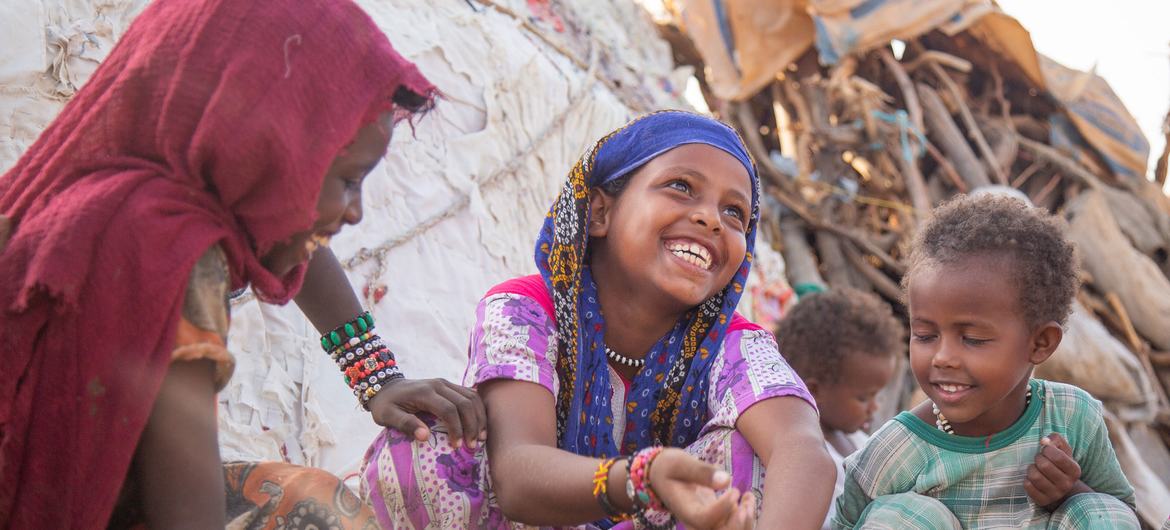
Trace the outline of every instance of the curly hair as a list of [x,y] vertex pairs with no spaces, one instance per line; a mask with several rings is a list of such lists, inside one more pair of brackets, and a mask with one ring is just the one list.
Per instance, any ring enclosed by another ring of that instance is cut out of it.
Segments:
[[1006,196],[986,194],[975,196],[957,196],[936,208],[931,219],[921,228],[914,241],[907,272],[902,279],[904,297],[916,271],[926,264],[950,264],[975,256],[1004,256],[1011,260],[1012,280],[1019,297],[1019,307],[1030,328],[1049,321],[1064,325],[1071,310],[1071,305],[1079,286],[1079,268],[1074,244],[1066,238],[1064,221],[1042,209],[1031,206],[1018,199]]
[[827,291],[809,295],[801,299],[779,324],[776,333],[781,352],[801,377],[831,384],[839,380],[845,356],[862,354],[879,357],[891,357],[903,351],[903,324],[892,315],[891,307],[873,294],[850,288],[834,288]]

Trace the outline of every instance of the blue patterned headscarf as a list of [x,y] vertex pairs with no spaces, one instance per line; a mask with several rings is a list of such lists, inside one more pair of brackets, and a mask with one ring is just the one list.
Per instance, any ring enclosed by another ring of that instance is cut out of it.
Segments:
[[[546,219],[537,242],[535,260],[553,300],[558,330],[557,376],[561,386],[556,401],[559,447],[574,453],[589,456],[613,456],[656,444],[685,447],[696,439],[707,418],[708,375],[742,293],[751,263],[758,217],[759,183],[753,162],[736,131],[715,119],[680,111],[664,111],[643,116],[599,140],[578,160]],[[746,257],[728,286],[686,313],[668,334],[656,343],[645,358],[646,363],[633,381],[625,403],[627,420],[624,440],[614,440],[610,382],[604,338],[605,325],[588,261],[589,190],[626,176],[671,149],[688,144],[706,144],[727,152],[743,164],[752,181],[752,208],[746,232]]]

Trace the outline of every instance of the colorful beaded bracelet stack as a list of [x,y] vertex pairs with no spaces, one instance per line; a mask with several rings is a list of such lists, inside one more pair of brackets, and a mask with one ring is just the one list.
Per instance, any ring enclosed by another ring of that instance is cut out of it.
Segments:
[[629,456],[629,467],[626,487],[628,496],[633,500],[636,507],[660,510],[666,509],[654,493],[650,486],[649,475],[650,467],[653,461],[661,452],[663,448],[659,446],[652,446],[639,451]]
[[672,515],[668,516],[664,522],[656,523],[648,517],[647,510],[653,510],[667,513],[667,509],[655,493],[650,482],[650,471],[653,461],[664,450],[660,445],[642,449],[628,457],[628,470],[626,486],[627,495],[631,498],[636,509],[635,518],[640,523],[640,527],[652,530],[661,530],[672,529],[676,527],[675,521]]
[[608,479],[611,468],[619,459],[617,458],[610,458],[601,461],[593,477],[593,494],[597,501],[611,521],[616,522],[630,519],[632,514],[623,512],[615,506],[613,504],[608,495]]
[[392,353],[386,346],[384,342],[374,331],[374,321],[369,312],[364,312],[321,337],[321,345],[324,351],[329,354],[343,372],[346,381],[363,407],[368,409],[368,402],[387,383],[403,376]]

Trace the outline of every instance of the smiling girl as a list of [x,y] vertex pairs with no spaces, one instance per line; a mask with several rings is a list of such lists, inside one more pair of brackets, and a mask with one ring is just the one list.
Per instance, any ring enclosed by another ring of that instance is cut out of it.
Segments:
[[759,186],[753,164],[736,132],[718,121],[684,112],[670,111],[644,116],[598,141],[578,162],[547,217],[536,246],[537,276],[518,278],[493,288],[478,306],[465,383],[476,387],[489,411],[487,449],[453,451],[440,439],[420,444],[388,430],[371,446],[363,476],[370,501],[384,528],[501,528],[521,525],[631,528],[633,516],[641,527],[672,527],[671,515],[689,528],[749,528],[755,523],[758,497],[762,494],[761,528],[818,528],[826,514],[835,476],[810,394],[780,354],[771,334],[734,313],[750,266],[758,214]]
[[1032,368],[1048,359],[1058,347],[1078,284],[1074,250],[1056,219],[1012,197],[986,195],[959,198],[939,207],[916,238],[905,283],[910,317],[910,355],[912,371],[929,400],[894,418],[875,433],[863,450],[846,460],[845,489],[836,506],[835,528],[1137,528],[1133,490],[1120,468],[1108,436],[1100,403],[1078,387],[1031,378]]

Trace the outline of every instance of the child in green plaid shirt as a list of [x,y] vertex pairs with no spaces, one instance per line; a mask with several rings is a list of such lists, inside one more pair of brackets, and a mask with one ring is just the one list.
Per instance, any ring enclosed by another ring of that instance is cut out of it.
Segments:
[[1014,198],[985,195],[959,198],[939,207],[917,236],[904,283],[910,318],[910,355],[912,371],[929,400],[896,417],[876,431],[865,448],[846,460],[845,492],[838,498],[833,528],[946,529],[1011,528],[1139,528],[1134,508],[1134,493],[1118,464],[1103,418],[1101,404],[1084,391],[1070,385],[1031,379],[1032,367],[1046,360],[1056,349],[1078,285],[1076,258],[1058,220]]

